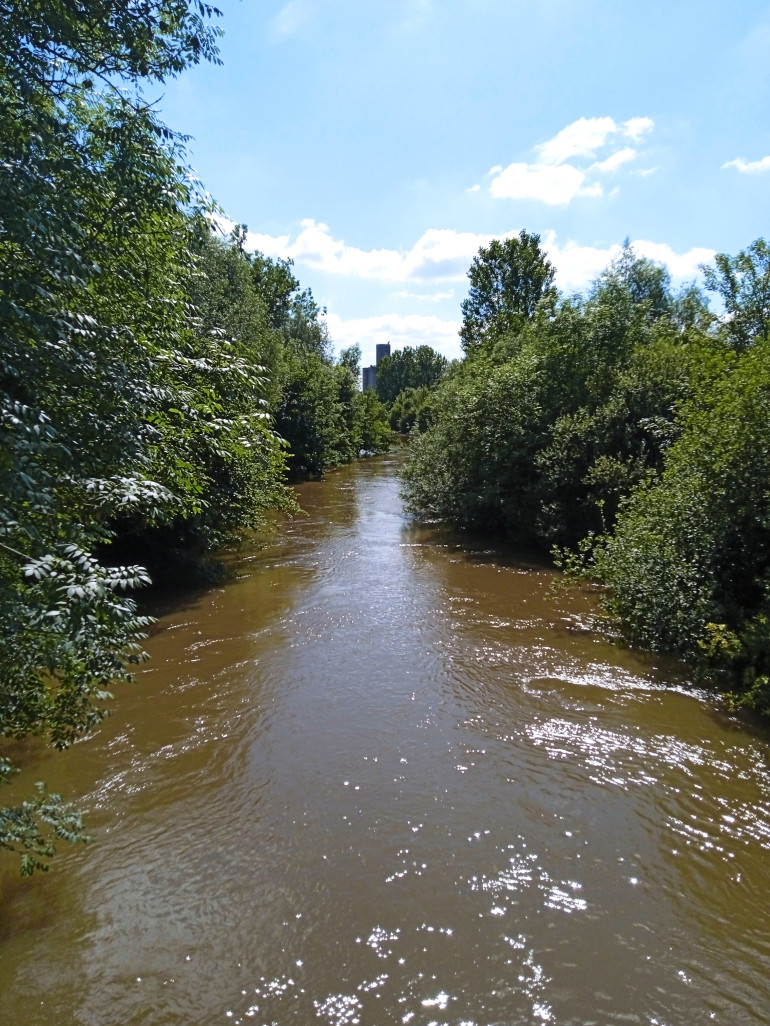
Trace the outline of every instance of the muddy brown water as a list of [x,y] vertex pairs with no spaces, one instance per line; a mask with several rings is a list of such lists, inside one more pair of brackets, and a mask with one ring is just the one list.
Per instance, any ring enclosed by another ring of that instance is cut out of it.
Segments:
[[121,688],[113,717],[92,737],[62,755],[42,753],[23,772],[80,798],[96,843],[61,855],[51,873],[20,883],[5,860],[0,888],[0,1023],[57,1026],[264,1024],[512,1026],[516,1024],[690,1026],[770,1023],[770,780],[767,739],[727,720],[674,669],[613,646],[590,630],[590,597],[548,598],[551,571],[407,521],[398,500],[397,455],[354,465],[298,490],[307,513],[267,546],[238,560],[236,579],[165,614],[149,645],[152,660],[134,686]]

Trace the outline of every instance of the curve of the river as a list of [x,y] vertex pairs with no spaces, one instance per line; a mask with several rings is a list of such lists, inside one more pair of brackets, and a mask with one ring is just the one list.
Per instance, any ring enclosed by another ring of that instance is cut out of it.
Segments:
[[60,756],[41,752],[23,772],[81,798],[97,843],[60,856],[52,872],[19,884],[4,866],[0,884],[0,1023],[34,1026],[273,1024],[277,1026],[607,1024],[758,1026],[770,1022],[770,781],[767,739],[737,727],[666,666],[616,648],[588,629],[589,598],[549,597],[552,572],[408,522],[398,501],[397,455],[360,463],[299,489],[307,516],[295,518],[271,543],[238,561],[236,579],[165,615],[149,644],[152,662],[118,698],[114,717],[94,736]]

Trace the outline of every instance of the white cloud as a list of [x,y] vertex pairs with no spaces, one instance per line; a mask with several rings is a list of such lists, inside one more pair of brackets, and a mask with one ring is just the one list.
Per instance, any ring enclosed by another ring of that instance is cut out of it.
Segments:
[[[558,243],[555,232],[548,232],[541,244],[557,270],[556,285],[565,292],[581,291],[587,288],[612,260],[619,256],[622,248],[620,244],[603,247],[582,246],[569,239],[565,244]],[[699,264],[711,262],[715,255],[715,250],[698,247],[694,247],[682,253],[678,253],[665,243],[657,243],[647,240],[636,240],[631,243],[637,255],[646,257],[666,265],[675,281],[691,281],[699,275]]]
[[471,261],[481,245],[487,244],[493,236],[445,229],[431,229],[425,232],[408,251],[386,249],[364,250],[333,238],[328,225],[308,219],[301,222],[299,234],[294,239],[286,235],[276,236],[248,233],[246,243],[248,250],[258,250],[272,257],[290,258],[317,271],[357,278],[395,282],[415,282],[463,280]]
[[592,168],[601,172],[612,172],[625,163],[634,160],[637,155],[637,151],[632,148],[625,148],[616,152],[604,160],[593,165]]
[[[586,174],[569,164],[552,165],[539,163],[537,164],[513,163],[498,174],[491,182],[490,191],[493,197],[541,201],[549,205],[560,205],[567,204],[577,196],[587,193],[584,186]],[[591,195],[596,195],[592,188]]]
[[436,303],[453,298],[455,294],[454,290],[430,293],[415,293],[404,290],[400,290],[395,293],[398,298],[407,299]]
[[560,164],[569,158],[575,156],[592,156],[598,148],[604,145],[607,138],[618,131],[618,127],[612,118],[606,117],[587,118],[583,117],[563,128],[557,135],[547,142],[536,147],[543,163]]
[[556,283],[559,288],[567,292],[580,291],[587,287],[608,264],[614,258],[619,255],[622,247],[618,244],[605,248],[582,246],[570,240],[563,244],[557,243],[555,232],[548,232],[543,242],[543,247],[557,272]]
[[310,13],[306,3],[301,0],[291,0],[282,7],[273,18],[270,23],[271,32],[275,38],[280,39],[287,38],[297,33],[307,21]]
[[[459,336],[460,320],[447,319],[432,315],[391,313],[377,316],[349,319],[331,313],[326,317],[331,337],[338,349],[357,343],[362,347],[364,366],[373,363],[376,343],[391,342],[394,349],[428,344],[451,359],[462,356]],[[622,247],[620,243],[604,247],[584,246],[571,240],[561,243],[554,232],[549,232],[542,241],[543,248],[557,270],[556,284],[565,293],[585,291],[610,262],[620,255]],[[699,276],[699,264],[712,262],[715,250],[697,247],[678,253],[667,244],[637,239],[632,244],[637,254],[665,264],[670,271],[675,283],[690,281]],[[451,298],[451,294],[438,293],[434,296],[421,298]],[[405,291],[397,294],[403,298],[413,298],[413,294]]]
[[[492,238],[506,239],[518,234],[516,229],[494,235],[459,232],[449,229],[431,229],[424,233],[408,251],[385,249],[364,250],[334,238],[326,225],[309,219],[302,222],[295,238],[287,234],[276,236],[248,232],[246,243],[248,249],[258,249],[269,256],[295,259],[296,263],[329,274],[394,283],[411,283],[418,286],[425,283],[456,282],[465,284],[468,268],[482,245],[488,245]],[[570,240],[562,244],[552,230],[542,237],[541,244],[557,271],[556,285],[564,291],[583,290],[621,251],[620,243],[605,247],[584,246]],[[688,280],[698,276],[698,264],[710,262],[716,254],[714,250],[696,247],[682,253],[677,252],[668,245],[647,240],[631,242],[638,253],[667,265],[675,279]],[[453,298],[453,290],[418,292],[405,289],[394,293],[400,299],[438,303]],[[233,225],[221,222],[225,232]],[[420,324],[425,319],[416,315]]]
[[644,169],[640,169],[631,171],[630,174],[644,178],[648,177],[656,173],[660,168],[659,164],[652,167]]
[[723,170],[734,166],[740,172],[750,174],[758,174],[770,171],[770,156],[768,156],[756,161],[747,161],[741,157],[721,165]]
[[701,264],[712,262],[716,254],[715,250],[703,247],[694,247],[683,253],[678,253],[665,243],[656,243],[646,240],[637,240],[633,245],[638,254],[660,262],[666,265],[675,280],[690,281],[698,277],[700,273],[699,268]]
[[466,192],[470,193],[474,193],[480,191],[481,186],[477,183],[472,186],[466,189]]
[[257,250],[265,255],[273,258],[280,257],[286,257],[290,241],[290,235],[274,236],[250,232],[248,232],[246,239],[246,247],[249,251],[253,251]]
[[646,117],[638,117],[630,119],[623,123],[624,130],[623,134],[630,138],[635,142],[639,142],[642,136],[654,128],[654,121]]
[[[618,141],[625,138],[637,142],[654,127],[654,121],[645,117],[632,118],[619,125],[613,118],[607,116],[590,118],[581,117],[564,128],[551,139],[535,147],[540,159],[534,163],[513,163],[504,169],[496,166],[488,173],[493,176],[490,186],[490,194],[497,198],[539,201],[549,205],[566,205],[579,196],[602,196],[604,192],[602,184],[587,177],[593,172],[610,173],[637,157],[636,149],[628,146],[617,148]],[[594,157],[600,149],[608,154],[600,160],[582,168],[580,164]],[[612,143],[615,148],[608,153]]]
[[374,362],[376,344],[390,342],[394,350],[409,346],[429,345],[450,359],[459,358],[462,353],[458,334],[460,326],[460,320],[450,320],[428,315],[405,315],[391,314],[346,320],[336,314],[328,314],[327,321],[331,337],[338,350],[357,343],[362,347],[362,364],[367,365]]

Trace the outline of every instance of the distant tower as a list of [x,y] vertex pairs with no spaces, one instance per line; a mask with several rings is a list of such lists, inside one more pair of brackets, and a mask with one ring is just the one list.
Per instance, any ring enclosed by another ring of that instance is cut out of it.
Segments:
[[363,368],[363,376],[362,389],[365,393],[368,389],[376,390],[376,366],[374,365]]
[[391,347],[389,342],[376,345],[376,365],[379,365],[382,358],[391,355]]

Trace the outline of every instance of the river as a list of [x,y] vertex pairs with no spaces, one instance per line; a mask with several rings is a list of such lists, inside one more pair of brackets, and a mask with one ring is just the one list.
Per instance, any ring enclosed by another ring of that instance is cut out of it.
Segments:
[[521,1024],[685,1026],[770,1023],[770,777],[767,739],[728,720],[673,667],[614,646],[590,629],[591,596],[550,596],[551,570],[407,520],[398,499],[398,454],[356,464],[298,489],[307,516],[294,518],[270,543],[239,558],[233,580],[165,613],[148,645],[152,660],[118,696],[114,715],[92,736],[62,754],[40,751],[23,772],[80,799],[96,843],[61,853],[50,873],[19,882],[6,856],[0,881],[0,1022],[9,1026],[182,1026],[224,1024],[517,1026]]

